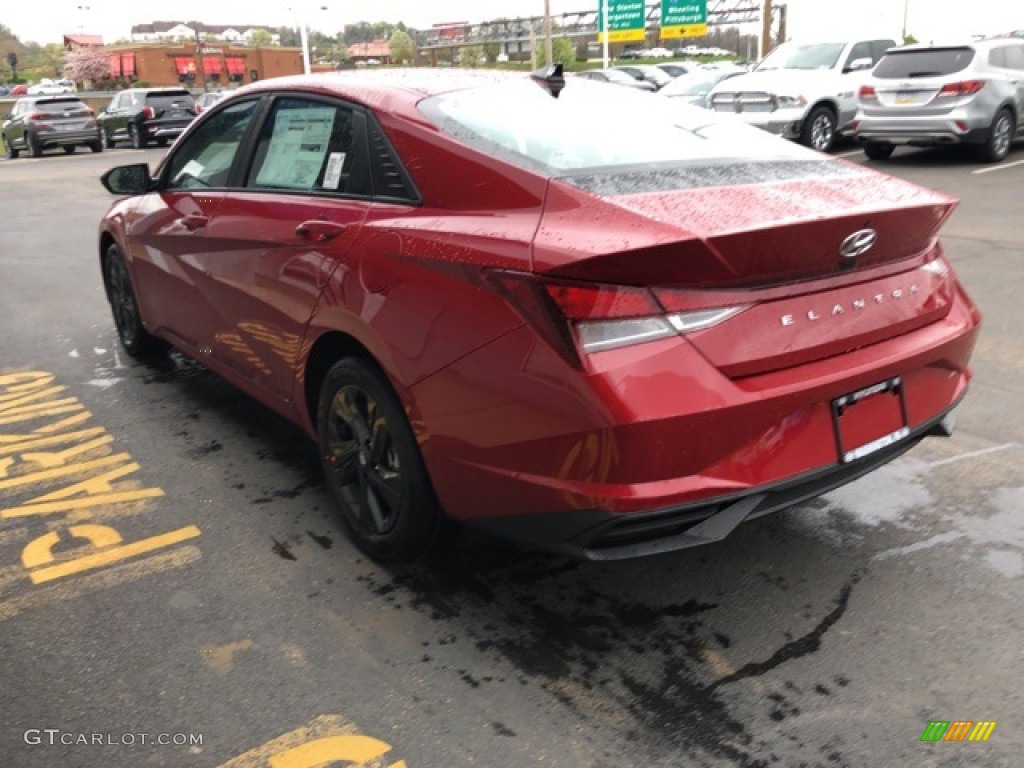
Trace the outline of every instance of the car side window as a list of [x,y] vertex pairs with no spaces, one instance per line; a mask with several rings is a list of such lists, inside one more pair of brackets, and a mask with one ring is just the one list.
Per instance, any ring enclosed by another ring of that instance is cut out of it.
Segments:
[[1003,49],[1005,60],[1003,66],[1009,69],[1019,70],[1024,70],[1024,46],[1016,45],[1010,46]]
[[874,64],[878,63],[887,50],[893,47],[893,42],[888,40],[878,40],[871,43],[872,54],[871,57]]
[[197,188],[226,187],[234,160],[247,128],[256,110],[259,100],[249,100],[234,104],[209,116],[188,136],[169,161],[165,189],[193,189]]
[[323,101],[298,97],[283,97],[276,100],[270,114],[261,128],[246,186],[252,188],[363,195],[370,195],[368,160],[364,141],[355,141],[362,133],[355,109]]
[[847,69],[855,62],[861,59],[870,59],[874,61],[870,42],[859,42],[853,46],[847,58],[845,66]]

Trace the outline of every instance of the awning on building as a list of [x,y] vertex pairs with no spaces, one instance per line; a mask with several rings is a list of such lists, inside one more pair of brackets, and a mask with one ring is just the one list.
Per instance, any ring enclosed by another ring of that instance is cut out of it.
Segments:
[[114,54],[109,57],[110,67],[110,75],[115,78],[120,77],[122,73],[121,64],[121,58],[119,54]]
[[226,57],[225,61],[226,63],[227,71],[229,75],[244,75],[246,71],[246,65],[244,59],[233,57]]
[[195,61],[189,57],[175,57],[175,66],[179,75],[194,75],[196,70]]
[[203,59],[203,65],[204,73],[208,75],[220,75],[222,70],[220,58],[207,57]]
[[137,73],[136,68],[136,59],[135,54],[130,52],[121,54],[121,69],[124,76],[131,78],[135,77]]

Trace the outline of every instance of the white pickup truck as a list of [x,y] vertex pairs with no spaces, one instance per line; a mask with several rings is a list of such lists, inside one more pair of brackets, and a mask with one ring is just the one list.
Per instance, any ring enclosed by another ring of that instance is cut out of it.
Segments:
[[708,104],[713,111],[733,113],[748,123],[821,151],[829,150],[837,136],[848,132],[857,110],[857,92],[861,78],[855,74],[868,72],[888,49],[896,46],[896,41],[887,39],[825,43],[783,43],[763,59],[751,73],[723,80],[709,93]]

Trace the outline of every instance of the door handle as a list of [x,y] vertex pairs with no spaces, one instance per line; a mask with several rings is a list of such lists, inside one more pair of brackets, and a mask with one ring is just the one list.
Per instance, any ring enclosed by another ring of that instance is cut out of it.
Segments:
[[209,221],[209,217],[195,214],[191,214],[182,218],[181,221],[182,225],[189,231],[194,231],[206,226]]
[[312,242],[324,242],[332,239],[343,233],[346,229],[346,225],[322,220],[312,220],[301,223],[297,226],[295,230],[296,235],[300,238]]

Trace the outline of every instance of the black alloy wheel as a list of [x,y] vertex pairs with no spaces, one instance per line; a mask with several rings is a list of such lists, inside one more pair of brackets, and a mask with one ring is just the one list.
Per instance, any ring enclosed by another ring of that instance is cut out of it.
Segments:
[[104,149],[104,145],[102,141],[99,140],[89,143],[89,147],[93,153],[101,153]]
[[401,404],[383,373],[371,362],[356,358],[343,358],[329,370],[322,384],[318,404],[318,429],[322,463],[329,489],[339,507],[343,524],[355,545],[373,559],[384,562],[409,562],[426,553],[437,541],[442,518],[427,476],[419,450]]
[[106,289],[118,335],[122,345],[129,355],[138,358],[146,357],[167,348],[163,342],[149,334],[144,328],[132,284],[119,247],[111,243],[106,252],[103,264]]
[[102,142],[103,146],[107,149],[113,149],[115,146],[115,142],[109,133],[107,133],[106,129],[102,129]]
[[65,154],[71,155],[75,153],[76,149],[76,145],[67,145],[62,148]]
[[42,150],[36,141],[32,133],[26,132],[25,137],[26,145],[29,156],[33,158],[37,158],[42,156]]
[[146,144],[142,137],[139,127],[134,123],[130,123],[128,129],[132,147],[135,149],[141,149],[145,148]]

